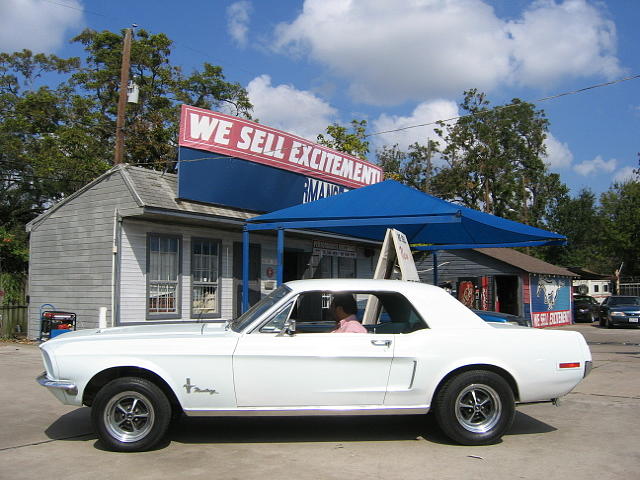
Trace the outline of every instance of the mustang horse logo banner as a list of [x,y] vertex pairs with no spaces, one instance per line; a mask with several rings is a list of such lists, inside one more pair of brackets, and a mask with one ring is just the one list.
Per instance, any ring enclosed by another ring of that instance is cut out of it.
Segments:
[[570,280],[563,278],[554,277],[547,275],[531,275],[531,308],[532,322],[534,327],[544,327],[548,326],[570,324],[571,318],[570,295],[571,295]]
[[548,310],[552,310],[556,303],[557,298],[559,289],[564,286],[564,281],[555,278],[545,277],[540,277],[536,294],[539,297],[542,292],[543,296],[543,300]]

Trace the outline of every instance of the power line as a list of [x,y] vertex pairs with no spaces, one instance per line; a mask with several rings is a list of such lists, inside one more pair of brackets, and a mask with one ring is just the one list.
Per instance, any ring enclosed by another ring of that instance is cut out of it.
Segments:
[[[463,118],[472,117],[478,115],[482,115],[492,111],[508,108],[520,105],[522,103],[513,103],[494,107],[490,109],[479,112],[462,115],[440,120],[419,124],[412,125],[373,133],[365,135],[365,138],[368,137],[401,131],[426,126],[436,125],[440,123],[446,123]],[[527,102],[530,103],[534,103],[547,101],[562,97],[576,94],[598,88],[612,85],[640,78],[640,73],[623,78],[589,86],[575,90],[560,93]]]
[[[217,63],[225,62],[227,65],[231,65],[235,68],[248,74],[256,76],[257,73],[249,70],[237,64],[235,64],[231,61],[213,57],[210,54],[179,41],[172,40],[173,45],[179,48],[186,49],[198,54],[205,58]],[[95,11],[58,1],[48,0],[43,0],[44,2],[66,8],[102,17],[117,22],[132,23],[123,17],[118,18],[114,16]]]

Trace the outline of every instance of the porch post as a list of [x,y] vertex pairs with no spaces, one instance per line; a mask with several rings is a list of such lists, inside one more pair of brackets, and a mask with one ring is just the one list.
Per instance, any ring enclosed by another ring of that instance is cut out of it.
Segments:
[[435,249],[433,252],[433,285],[437,286],[438,284],[438,267],[437,252]]
[[277,231],[277,273],[276,277],[277,281],[277,286],[280,286],[283,282],[283,263],[284,241],[284,228],[279,227]]
[[246,226],[243,229],[243,246],[242,254],[243,252],[242,275],[242,313],[246,312],[249,307],[249,233]]

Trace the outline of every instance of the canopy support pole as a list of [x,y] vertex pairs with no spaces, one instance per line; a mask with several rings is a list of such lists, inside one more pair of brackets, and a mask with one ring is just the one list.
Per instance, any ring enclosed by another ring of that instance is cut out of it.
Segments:
[[284,242],[284,228],[279,227],[277,231],[277,273],[276,277],[277,281],[277,286],[280,286],[283,282],[283,264]]
[[433,285],[437,286],[438,284],[438,269],[437,252],[438,251],[434,250],[432,255],[433,257]]
[[243,248],[242,252],[243,256],[242,273],[242,313],[246,312],[249,307],[249,232],[246,225],[243,230]]

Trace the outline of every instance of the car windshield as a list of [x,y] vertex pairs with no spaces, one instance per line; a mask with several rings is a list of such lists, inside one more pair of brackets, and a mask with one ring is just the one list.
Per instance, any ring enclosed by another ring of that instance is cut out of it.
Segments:
[[640,304],[640,297],[611,297],[609,303],[610,306],[620,306],[624,305],[639,306]]
[[230,323],[229,326],[234,332],[240,332],[265,312],[288,294],[291,290],[287,286],[282,285],[255,304],[248,310]]

